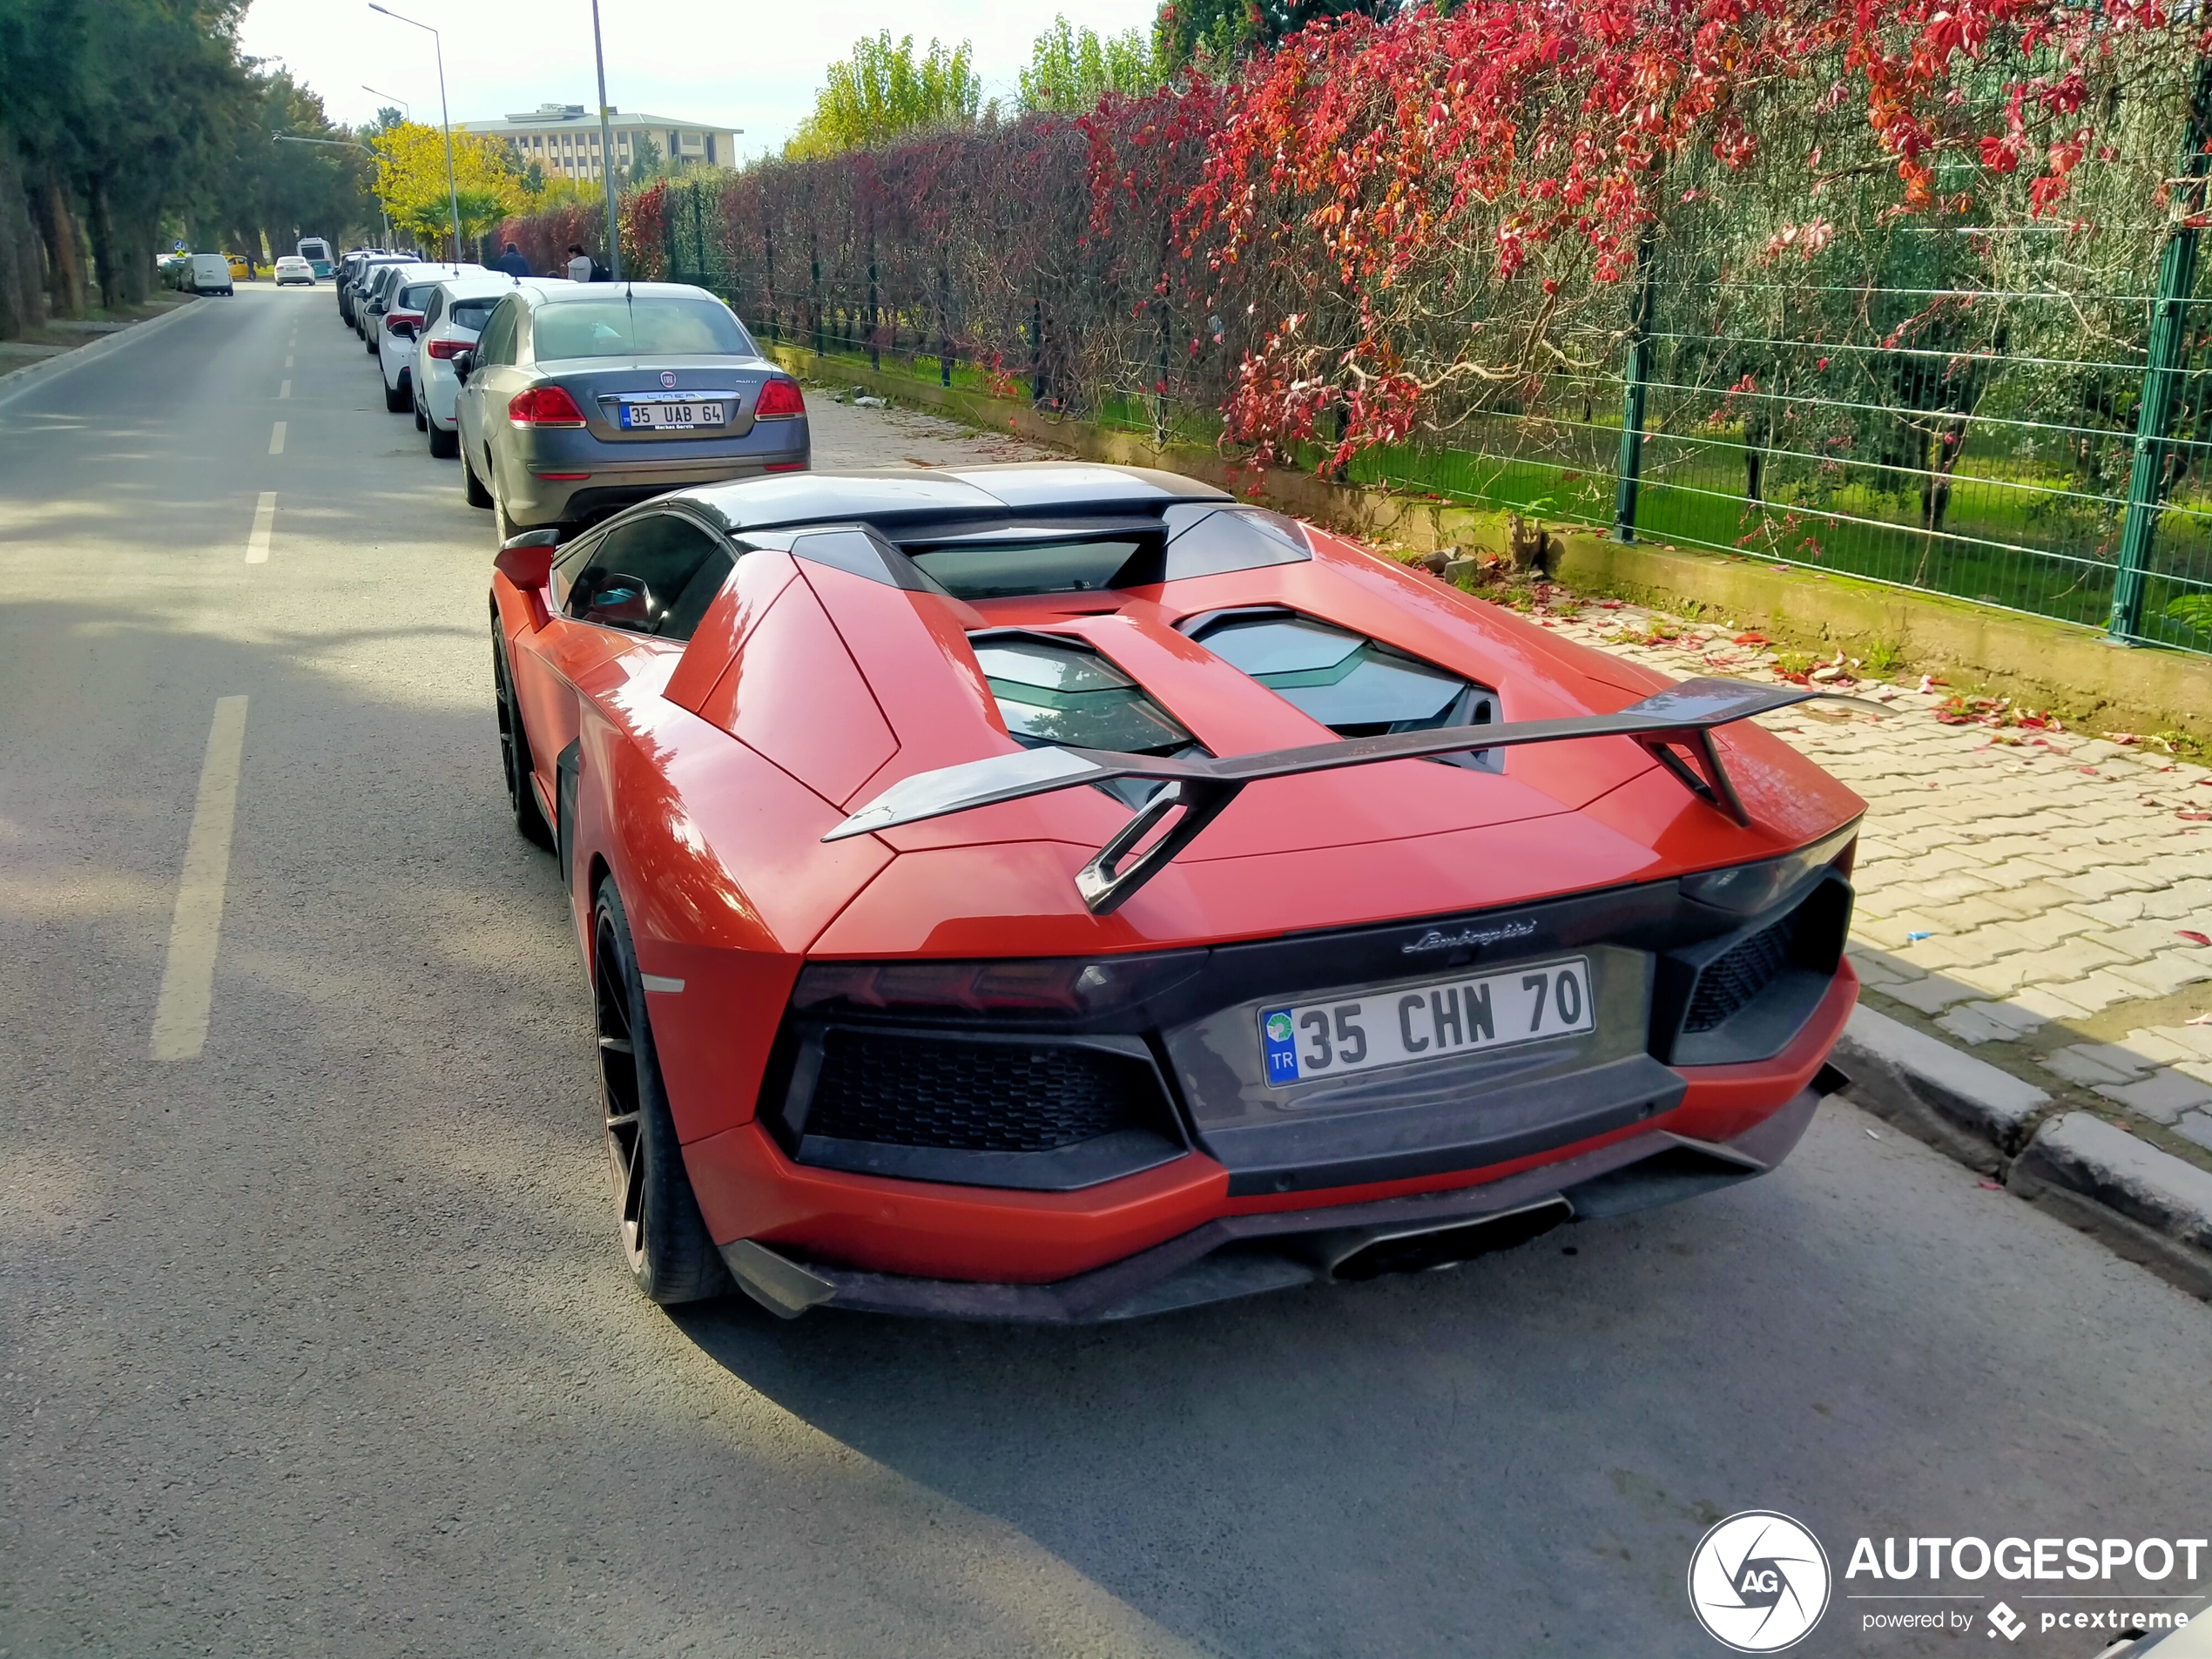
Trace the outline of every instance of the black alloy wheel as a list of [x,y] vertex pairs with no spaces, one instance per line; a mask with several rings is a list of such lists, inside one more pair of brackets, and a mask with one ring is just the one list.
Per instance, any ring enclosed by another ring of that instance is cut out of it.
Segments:
[[535,845],[550,850],[556,840],[542,810],[531,781],[533,759],[518,701],[514,691],[506,646],[496,613],[493,621],[493,662],[496,716],[505,784],[517,831]]
[[619,896],[610,878],[601,883],[594,905],[592,970],[603,1116],[624,1257],[639,1290],[657,1304],[672,1305],[726,1295],[734,1287],[703,1222],[683,1161],[657,1061],[642,983]]

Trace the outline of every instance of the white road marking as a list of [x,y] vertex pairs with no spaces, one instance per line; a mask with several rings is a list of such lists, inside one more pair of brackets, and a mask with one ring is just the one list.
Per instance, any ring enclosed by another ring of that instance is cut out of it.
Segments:
[[292,381],[288,379],[285,379],[281,383],[279,396],[280,401],[289,400],[291,394]]
[[268,454],[272,455],[279,455],[283,453],[285,445],[287,423],[281,420],[274,422]]
[[277,498],[276,492],[263,492],[260,494],[244,561],[250,564],[265,563],[268,561]]
[[294,366],[294,357],[288,354],[285,361],[284,368],[289,369]]
[[685,981],[678,978],[641,974],[640,978],[643,988],[649,992],[671,994],[681,993],[685,988]]
[[164,974],[152,1032],[152,1055],[158,1061],[196,1057],[205,1047],[240,771],[248,697],[234,694],[217,700],[188,838]]

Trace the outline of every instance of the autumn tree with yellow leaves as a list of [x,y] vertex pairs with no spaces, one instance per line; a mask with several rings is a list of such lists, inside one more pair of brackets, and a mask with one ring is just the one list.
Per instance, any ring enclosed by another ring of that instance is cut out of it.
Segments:
[[[377,158],[376,192],[395,226],[411,232],[424,246],[436,246],[449,234],[452,213],[448,199],[445,139],[439,128],[402,120],[370,140]],[[508,215],[533,205],[506,145],[489,135],[456,132],[452,136],[453,183],[464,244],[500,223]]]

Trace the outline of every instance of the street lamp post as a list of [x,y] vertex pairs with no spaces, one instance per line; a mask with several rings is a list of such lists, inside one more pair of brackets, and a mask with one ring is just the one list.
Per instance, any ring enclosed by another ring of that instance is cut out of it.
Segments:
[[387,7],[369,0],[369,9],[398,21],[422,29],[433,35],[441,97],[442,124],[444,134],[453,241],[453,258],[457,264],[462,258],[462,239],[451,140],[449,116],[442,71],[442,37],[435,28],[391,10]]
[[411,123],[411,101],[362,84],[361,89],[377,97],[388,99],[402,108],[403,118]]
[[602,144],[602,173],[606,219],[605,239],[609,256],[609,266],[612,280],[623,280],[616,188],[613,177],[614,162],[601,38],[598,0],[592,0],[592,15]]

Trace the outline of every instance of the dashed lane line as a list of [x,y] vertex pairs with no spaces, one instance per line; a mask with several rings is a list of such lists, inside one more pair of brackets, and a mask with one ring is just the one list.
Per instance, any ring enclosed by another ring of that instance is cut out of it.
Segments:
[[251,565],[267,563],[273,533],[277,496],[275,492],[261,492],[259,496],[254,517],[245,556],[245,562]]
[[291,395],[292,381],[287,378],[281,382],[280,388],[278,396],[280,401],[289,400]]
[[177,1061],[196,1057],[205,1048],[233,833],[248,698],[243,694],[217,698],[189,833],[165,968],[152,1031],[151,1053],[155,1060]]
[[270,455],[281,455],[284,451],[287,430],[287,423],[282,420],[274,422],[268,452]]

